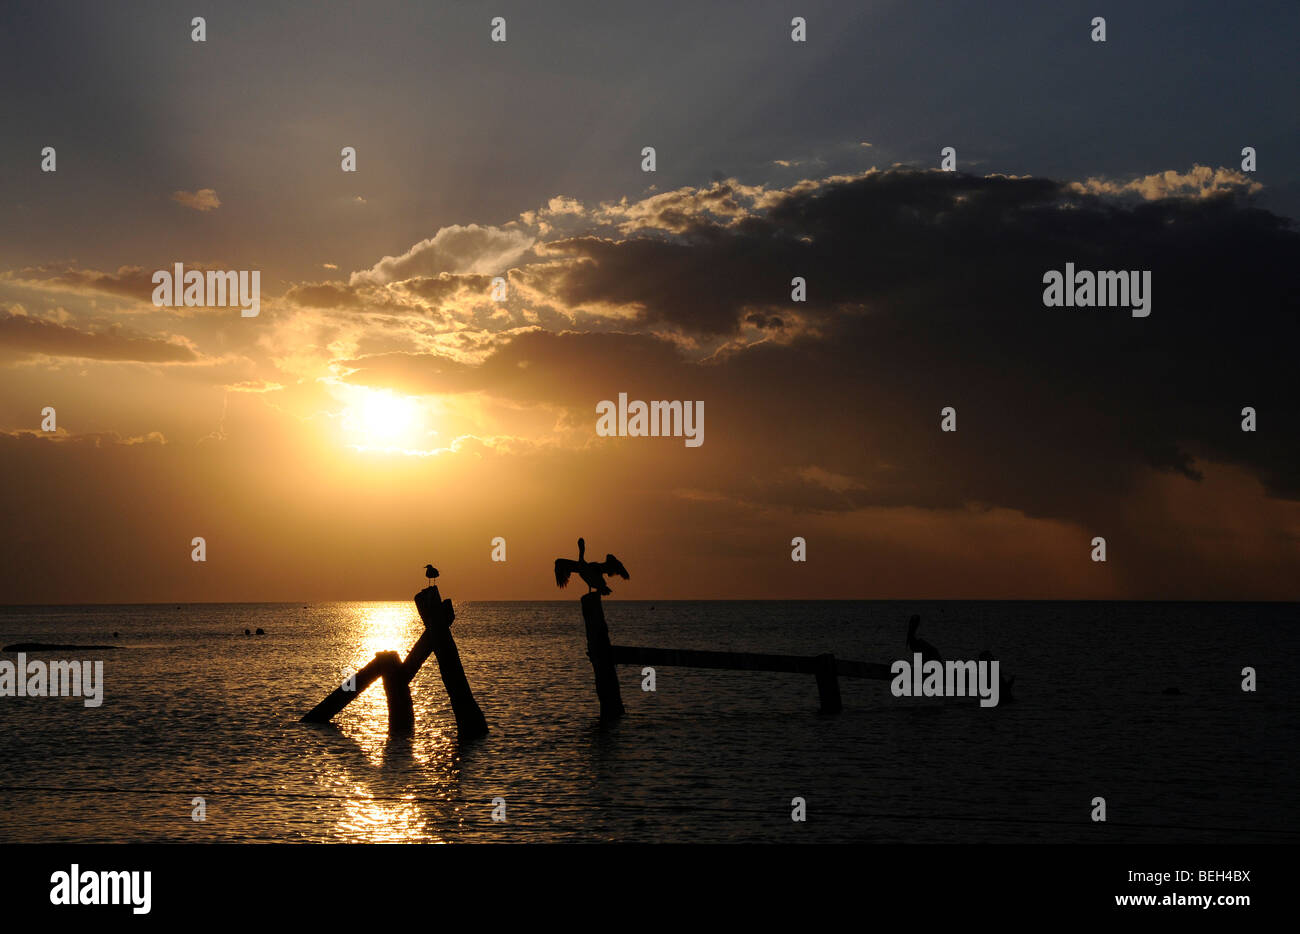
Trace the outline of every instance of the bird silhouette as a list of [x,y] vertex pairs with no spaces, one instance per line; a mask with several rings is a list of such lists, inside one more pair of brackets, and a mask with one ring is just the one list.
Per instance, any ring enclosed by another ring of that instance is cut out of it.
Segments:
[[433,586],[433,580],[439,577],[439,571],[430,564],[426,564],[425,569],[425,575],[429,582],[428,586]]
[[910,651],[920,653],[923,661],[943,661],[937,649],[927,641],[916,636],[916,632],[920,624],[920,615],[913,615],[909,622],[906,644]]
[[628,571],[614,555],[608,554],[603,562],[586,562],[585,557],[585,540],[579,537],[578,542],[579,556],[577,561],[559,557],[555,562],[555,575],[557,586],[563,589],[567,584],[571,575],[575,573],[593,590],[603,596],[613,593],[604,581],[604,575],[616,575],[626,580],[631,578]]

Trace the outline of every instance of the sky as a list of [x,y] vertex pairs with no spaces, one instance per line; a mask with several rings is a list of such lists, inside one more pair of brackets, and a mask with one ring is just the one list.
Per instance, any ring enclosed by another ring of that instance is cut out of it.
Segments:
[[[1300,414],[1295,410],[1300,139],[1294,117],[1300,11],[1293,3],[1120,5],[969,3],[535,3],[177,5],[11,2],[0,11],[0,212],[0,603],[155,602],[406,599],[437,564],[445,596],[468,600],[558,598],[550,567],[585,537],[590,555],[617,554],[633,575],[613,587],[624,598],[1300,599]],[[1044,307],[1043,274],[1066,267],[1151,272],[1151,310]],[[261,309],[155,306],[152,275],[175,266],[260,272]],[[598,436],[596,405],[619,398],[703,402],[705,440]],[[793,16],[806,19],[807,42],[790,41]],[[191,41],[193,15],[206,17],[206,42]],[[492,17],[506,18],[506,42],[492,42]],[[956,409],[956,432],[940,431],[943,408]],[[343,146],[356,149],[356,172],[341,170]],[[1089,38],[1097,15],[1106,17],[1106,42]],[[1256,431],[1241,431],[1244,406],[1256,409]],[[956,171],[941,171],[943,147],[955,149]],[[792,278],[806,280],[806,301],[792,301]],[[42,171],[43,148],[54,147],[57,171]],[[1094,537],[1106,538],[1107,561],[1093,561]]]

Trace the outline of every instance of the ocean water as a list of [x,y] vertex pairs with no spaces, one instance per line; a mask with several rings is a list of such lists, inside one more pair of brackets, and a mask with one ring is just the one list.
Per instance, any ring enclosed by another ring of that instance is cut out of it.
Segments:
[[[88,709],[76,698],[0,697],[0,842],[384,841],[1017,842],[1295,842],[1300,833],[1296,604],[1041,602],[627,602],[607,598],[605,612],[615,644],[808,654],[881,662],[902,658],[906,618],[920,612],[923,635],[949,658],[971,658],[990,647],[1016,680],[1016,701],[995,707],[893,698],[886,682],[841,679],[842,714],[819,716],[815,680],[808,675],[659,668],[655,693],[641,691],[639,669],[619,668],[626,718],[602,730],[578,602],[459,603],[453,629],[471,685],[492,732],[461,750],[433,656],[412,684],[417,724],[414,738],[389,740],[382,685],[370,687],[328,726],[302,725],[297,719],[380,649],[409,650],[422,628],[412,603],[0,607],[0,645],[23,641],[120,644],[119,651],[35,651],[28,658],[104,660],[104,705]],[[1244,666],[1258,669],[1259,691],[1239,690]],[[1088,819],[1096,796],[1106,798],[1107,823]],[[790,820],[794,797],[806,799],[807,822]],[[193,798],[205,798],[206,820],[192,820]],[[506,821],[491,819],[497,797],[505,799]]]

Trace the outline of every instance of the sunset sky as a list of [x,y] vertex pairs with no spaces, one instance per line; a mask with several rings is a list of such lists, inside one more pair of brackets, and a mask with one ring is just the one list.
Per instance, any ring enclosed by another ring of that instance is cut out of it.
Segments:
[[[1036,598],[1300,599],[1300,394],[1297,389],[1300,150],[1294,110],[1300,6],[1051,4],[1002,14],[997,4],[799,3],[260,4],[208,12],[159,3],[5,4],[0,41],[6,131],[0,135],[0,603],[404,599],[420,587],[426,561],[443,570],[443,595],[465,600],[558,598],[549,566],[585,536],[590,554],[617,553],[633,577],[613,584],[616,598]],[[1071,261],[1079,269],[1152,270],[1151,317],[1116,309],[1044,308],[1042,275]],[[261,309],[154,307],[151,275],[174,265],[261,272]],[[703,401],[705,440],[597,437],[595,405],[623,392],[633,399]],[[191,42],[190,16],[207,16],[207,42]],[[958,173],[938,171],[942,147],[956,148]],[[1107,16],[1107,42],[1088,39],[1094,15]],[[957,408],[958,432],[940,432],[942,407]],[[506,17],[508,41],[490,42],[490,19]],[[808,42],[789,40],[794,15],[807,18]],[[1108,562],[1090,560],[1092,537],[1107,538]],[[791,302],[792,277],[807,278],[808,301]],[[807,539],[807,563],[791,562],[792,537]],[[340,171],[342,147],[356,147],[357,172]],[[1242,147],[1258,150],[1258,171],[1241,172]],[[1258,431],[1241,432],[1242,407],[1258,410]],[[40,431],[43,407],[56,408],[58,432]],[[642,172],[642,147],[656,147],[657,172]],[[191,561],[192,537],[206,538],[207,562]],[[56,148],[57,172],[40,171],[44,146]],[[509,280],[506,302],[489,296],[496,275]],[[495,536],[507,540],[506,562],[490,561]]]

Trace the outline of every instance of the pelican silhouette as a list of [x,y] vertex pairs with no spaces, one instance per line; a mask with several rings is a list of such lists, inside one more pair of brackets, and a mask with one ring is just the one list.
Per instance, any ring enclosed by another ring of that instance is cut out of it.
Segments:
[[913,615],[909,622],[906,644],[910,651],[920,653],[923,661],[942,661],[942,657],[934,646],[927,641],[916,636],[916,632],[920,624],[920,615]]
[[593,590],[602,595],[613,593],[604,581],[604,575],[617,575],[625,579],[631,579],[628,571],[614,555],[608,554],[603,562],[586,562],[585,557],[585,540],[579,537],[578,542],[579,556],[577,561],[563,558],[555,559],[555,574],[557,586],[564,589],[572,573],[576,573]]

